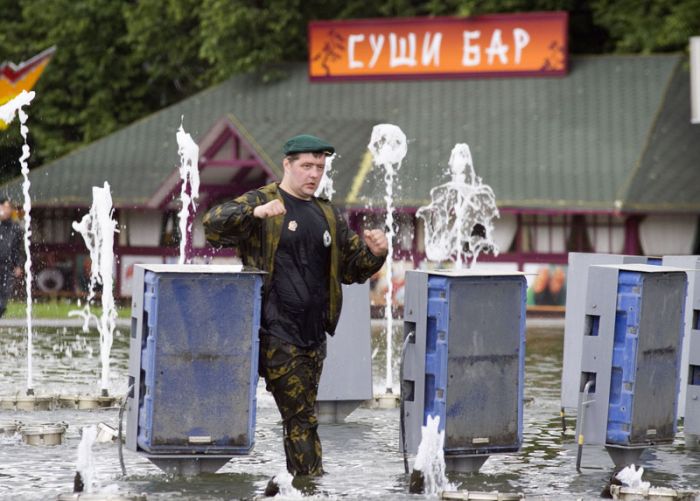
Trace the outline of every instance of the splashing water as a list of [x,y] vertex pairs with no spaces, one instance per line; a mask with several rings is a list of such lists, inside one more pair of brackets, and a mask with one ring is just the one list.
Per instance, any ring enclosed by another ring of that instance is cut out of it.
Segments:
[[493,228],[492,219],[500,216],[496,204],[494,193],[490,186],[483,184],[480,177],[476,176],[473,166],[471,153],[468,144],[460,143],[453,148],[449,162],[450,181],[431,189],[431,203],[418,209],[416,215],[423,219],[425,228],[425,242],[426,256],[433,261],[454,260],[456,269],[461,269],[463,261],[471,261],[469,267],[474,266],[480,253],[489,252],[498,255],[498,248],[492,240]]
[[[118,231],[116,222],[113,218],[112,200],[109,185],[106,181],[103,188],[93,187],[93,201],[90,211],[79,222],[73,222],[73,229],[81,234],[89,251],[91,260],[91,270],[88,297],[83,309],[70,311],[68,316],[82,316],[84,321],[83,332],[87,332],[90,318],[95,319],[100,335],[100,355],[102,367],[101,382],[102,395],[107,395],[107,389],[109,378],[109,361],[117,315],[113,293],[114,233]],[[90,305],[95,295],[97,284],[102,284],[101,302],[102,306],[102,313],[99,320],[90,311]]]
[[32,367],[33,340],[32,317],[32,279],[30,245],[31,232],[30,228],[31,218],[31,198],[29,193],[30,181],[28,176],[29,170],[27,161],[30,155],[30,148],[27,142],[28,130],[26,123],[28,116],[22,108],[29,105],[35,96],[35,92],[28,92],[23,90],[20,94],[0,107],[0,121],[4,122],[9,125],[17,114],[20,121],[20,132],[23,139],[22,153],[19,159],[23,181],[22,187],[24,200],[23,204],[24,220],[24,248],[26,258],[24,268],[26,292],[27,345],[27,394],[33,394]]
[[182,181],[180,198],[182,206],[178,214],[180,234],[180,252],[178,264],[183,264],[191,261],[190,251],[191,243],[192,220],[196,211],[195,199],[199,198],[199,186],[200,182],[198,166],[199,148],[189,133],[186,133],[181,123],[176,135],[178,146],[178,152],[181,162],[179,170]]
[[380,124],[374,126],[368,147],[373,156],[373,161],[375,165],[383,169],[386,190],[384,198],[386,205],[386,212],[385,225],[387,233],[388,247],[386,266],[387,291],[385,297],[385,310],[387,349],[386,385],[388,393],[392,393],[393,381],[391,360],[392,356],[392,344],[393,322],[392,308],[393,288],[393,238],[395,234],[393,214],[393,185],[394,177],[400,168],[407,151],[407,142],[405,134],[398,126],[390,124]]
[[325,162],[325,166],[323,175],[318,187],[314,195],[317,197],[325,198],[330,201],[335,191],[333,187],[333,181],[330,175],[332,167],[332,164],[335,159],[337,154],[335,153],[331,155],[326,157]]
[[[100,253],[100,246],[97,235],[98,230],[97,227],[98,221],[97,214],[97,203],[95,199],[95,187],[93,187],[93,202],[89,213],[84,216],[80,222],[72,222],[72,228],[81,234],[89,252],[91,264],[90,277],[88,288],[88,293],[85,304],[80,310],[69,310],[68,317],[79,316],[83,318],[83,322],[82,331],[86,333],[89,331],[89,323],[92,319],[97,326],[99,321],[95,315],[91,311],[91,306],[95,296],[98,283],[100,283],[99,271]],[[80,306],[80,300],[78,300],[78,306]]]
[[301,499],[304,497],[302,493],[294,487],[292,483],[293,477],[290,473],[285,470],[282,470],[274,476],[274,479],[277,484],[279,488],[279,493],[276,497]]
[[[85,305],[80,310],[71,310],[67,313],[69,317],[80,316],[83,320],[82,331],[86,333],[89,331],[89,326],[90,320],[93,320],[95,325],[98,325],[99,321],[95,315],[91,311],[90,307],[94,298],[97,281],[97,275],[92,273],[92,264],[91,266],[91,274],[88,289],[88,294]],[[73,228],[81,233],[82,224],[86,217],[85,215],[79,226],[76,226],[77,222],[73,222]],[[89,244],[88,248],[91,255],[91,262],[94,263],[97,261],[92,260],[92,255],[93,251]],[[77,305],[81,306],[81,301],[78,298]]]
[[444,431],[439,431],[440,417],[428,415],[426,425],[421,427],[421,438],[414,464],[414,470],[422,471],[424,483],[424,493],[428,495],[434,495],[446,490],[457,490],[457,487],[449,483],[445,474],[444,445]]
[[626,486],[637,489],[648,489],[651,487],[650,482],[642,481],[642,477],[644,472],[644,468],[640,467],[636,470],[634,464],[627,466],[617,473],[616,478]]
[[94,460],[92,452],[92,448],[97,436],[97,427],[93,425],[82,428],[82,433],[81,440],[78,447],[77,455],[76,470],[79,472],[83,482],[85,492],[90,493],[93,491],[93,487],[95,474],[95,469]]

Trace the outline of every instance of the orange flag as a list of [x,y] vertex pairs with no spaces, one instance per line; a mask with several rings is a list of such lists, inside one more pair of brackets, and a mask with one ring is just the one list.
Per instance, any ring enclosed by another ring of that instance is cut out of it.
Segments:
[[[0,106],[14,98],[23,90],[30,91],[33,87],[54,54],[55,46],[45,50],[28,60],[16,65],[10,62],[5,62],[0,65]],[[0,120],[0,130],[6,129],[8,124]]]

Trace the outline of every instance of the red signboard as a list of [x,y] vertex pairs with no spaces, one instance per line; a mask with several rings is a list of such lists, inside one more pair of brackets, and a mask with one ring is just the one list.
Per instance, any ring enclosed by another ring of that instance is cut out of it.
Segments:
[[374,79],[483,76],[541,76],[564,75],[567,70],[567,35],[568,15],[565,11],[503,15],[488,15],[465,18],[422,18],[321,21],[309,23],[309,75],[312,80],[347,79]]

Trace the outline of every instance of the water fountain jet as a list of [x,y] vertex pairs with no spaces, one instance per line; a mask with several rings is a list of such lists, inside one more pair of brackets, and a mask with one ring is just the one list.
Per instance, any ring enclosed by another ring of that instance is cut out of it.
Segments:
[[396,407],[397,397],[393,395],[392,339],[393,331],[393,314],[392,310],[393,296],[393,239],[395,235],[393,210],[394,212],[393,199],[394,179],[407,152],[407,140],[405,134],[398,126],[391,124],[380,124],[374,126],[368,147],[373,156],[373,163],[384,171],[386,212],[385,219],[385,230],[387,234],[388,248],[386,263],[386,272],[387,288],[385,299],[386,340],[387,344],[386,353],[386,395],[378,397],[380,406]]
[[32,360],[33,342],[32,319],[32,279],[30,247],[31,199],[29,192],[30,182],[28,176],[29,170],[27,161],[30,155],[30,148],[27,141],[28,129],[26,122],[28,117],[23,107],[29,105],[35,96],[34,92],[28,92],[23,90],[20,94],[0,107],[0,121],[9,124],[16,114],[20,121],[20,132],[23,139],[22,154],[19,159],[23,181],[22,185],[24,198],[23,206],[24,216],[24,247],[26,259],[24,268],[26,291],[27,346],[27,388],[26,395],[30,397],[34,395],[32,376]]
[[333,153],[332,155],[326,156],[324,170],[321,180],[314,196],[331,200],[335,191],[333,187],[333,181],[330,175],[333,162],[337,156],[337,153]]
[[195,201],[199,196],[199,173],[198,166],[199,148],[189,133],[186,133],[181,123],[176,135],[178,146],[178,152],[181,162],[179,170],[182,181],[180,198],[182,206],[178,214],[180,237],[180,251],[178,264],[190,263],[192,258],[192,225],[196,211]]
[[443,451],[444,443],[444,431],[439,431],[440,416],[428,416],[426,424],[421,430],[422,438],[418,448],[414,464],[414,468],[411,478],[410,492],[434,495],[448,489],[453,490],[445,475],[445,463]]
[[449,162],[450,181],[431,189],[431,203],[418,209],[416,215],[424,220],[425,228],[425,248],[428,259],[438,262],[452,260],[456,269],[461,269],[463,262],[470,262],[469,267],[474,266],[480,253],[488,251],[498,255],[498,248],[492,240],[493,228],[492,219],[499,217],[494,193],[490,186],[483,184],[480,177],[476,176],[469,147],[466,143],[458,143],[452,150]]
[[[108,389],[109,375],[109,358],[117,316],[113,292],[113,278],[112,274],[114,259],[113,249],[114,241],[114,233],[118,231],[113,216],[112,202],[109,183],[105,182],[103,188],[93,187],[93,201],[90,211],[78,222],[73,222],[73,229],[81,234],[89,251],[91,262],[91,270],[88,297],[84,309],[69,312],[69,316],[79,316],[83,318],[83,332],[87,332],[90,319],[95,320],[100,334],[100,357],[102,366],[101,381],[101,399],[109,399],[110,405],[113,400],[109,395]],[[97,284],[102,284],[101,302],[102,306],[102,313],[99,319],[90,311],[90,304],[95,296]]]

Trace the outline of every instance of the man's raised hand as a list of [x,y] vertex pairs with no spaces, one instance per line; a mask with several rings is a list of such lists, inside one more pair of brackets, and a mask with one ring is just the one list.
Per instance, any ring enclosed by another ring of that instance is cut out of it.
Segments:
[[286,210],[283,203],[280,200],[276,199],[265,204],[257,206],[253,209],[253,214],[255,217],[263,219],[276,216],[285,214]]
[[378,257],[385,256],[388,250],[388,243],[386,235],[380,229],[364,230],[364,240],[371,253]]

